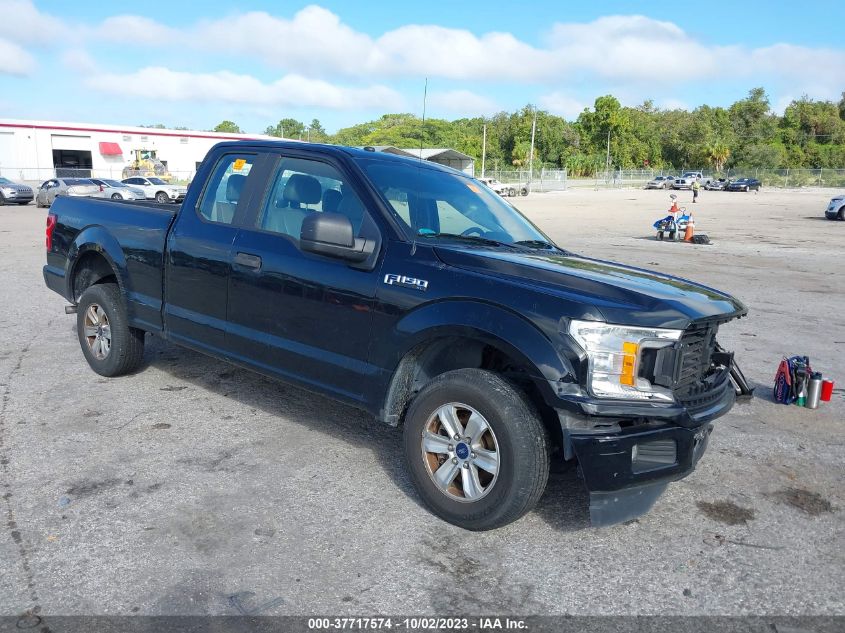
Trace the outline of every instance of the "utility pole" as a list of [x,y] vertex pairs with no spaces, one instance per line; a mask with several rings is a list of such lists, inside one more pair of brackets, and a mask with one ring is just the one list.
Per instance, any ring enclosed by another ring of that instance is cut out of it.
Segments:
[[483,126],[483,139],[482,156],[481,173],[482,179],[485,175],[485,171],[486,149],[486,135],[487,137],[486,130],[487,127],[485,123]]
[[606,163],[606,172],[609,172],[610,168],[610,143],[611,133],[609,129],[608,134],[607,146]]
[[310,127],[308,127],[307,129],[306,127],[307,135],[307,142],[310,142]]
[[529,191],[533,175],[533,168],[534,148],[536,127],[536,123],[537,113],[535,108],[532,122],[531,143],[529,157],[529,166],[528,185]]

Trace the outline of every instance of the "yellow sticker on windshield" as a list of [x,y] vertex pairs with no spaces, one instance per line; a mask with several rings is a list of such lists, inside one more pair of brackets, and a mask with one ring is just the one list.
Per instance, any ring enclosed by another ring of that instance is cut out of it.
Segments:
[[478,187],[472,183],[467,183],[467,187],[472,191],[476,193],[480,193],[480,191]]
[[240,158],[235,160],[233,164],[233,168],[235,171],[239,171],[243,168],[246,163],[246,159],[245,159]]

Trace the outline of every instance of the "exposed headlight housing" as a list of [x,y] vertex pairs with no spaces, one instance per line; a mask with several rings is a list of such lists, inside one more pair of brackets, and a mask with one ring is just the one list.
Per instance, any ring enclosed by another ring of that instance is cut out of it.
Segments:
[[683,330],[632,327],[609,324],[603,322],[571,320],[569,324],[568,333],[586,353],[588,358],[588,371],[587,388],[594,397],[646,401],[672,402],[675,398],[670,390],[653,384],[638,374],[642,350],[648,348],[654,349],[673,345],[682,336]]

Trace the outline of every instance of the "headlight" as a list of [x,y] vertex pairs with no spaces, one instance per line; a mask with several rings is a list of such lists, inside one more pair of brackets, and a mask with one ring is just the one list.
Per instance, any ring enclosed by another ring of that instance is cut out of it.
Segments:
[[14,189],[8,188],[2,188],[0,191],[2,191],[3,195],[8,197],[16,195],[16,191]]
[[670,346],[681,337],[683,330],[628,327],[600,322],[571,320],[569,326],[569,334],[588,354],[588,389],[596,397],[634,400],[669,401],[675,400],[670,390],[652,384],[646,379],[638,376],[639,365],[643,349]]

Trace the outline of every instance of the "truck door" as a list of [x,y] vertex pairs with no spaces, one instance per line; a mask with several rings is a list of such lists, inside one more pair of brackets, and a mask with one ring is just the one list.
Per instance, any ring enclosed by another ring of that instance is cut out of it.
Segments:
[[257,173],[263,157],[254,153],[233,153],[223,154],[218,160],[195,206],[191,208],[183,207],[168,239],[165,273],[165,303],[164,314],[165,330],[169,338],[191,347],[219,355],[225,355],[224,343],[226,324],[226,310],[232,246],[238,231],[237,222],[247,215],[257,180],[265,181]]
[[367,215],[362,199],[340,165],[321,159],[278,155],[262,202],[254,206],[255,216],[245,222],[237,236],[232,251],[232,271],[229,286],[227,347],[241,362],[255,366],[266,373],[314,387],[350,401],[360,401],[373,367],[367,363],[378,268],[369,271],[351,266],[348,262],[301,251],[298,243],[303,219],[311,213],[332,212],[348,215],[356,235],[379,230]]

